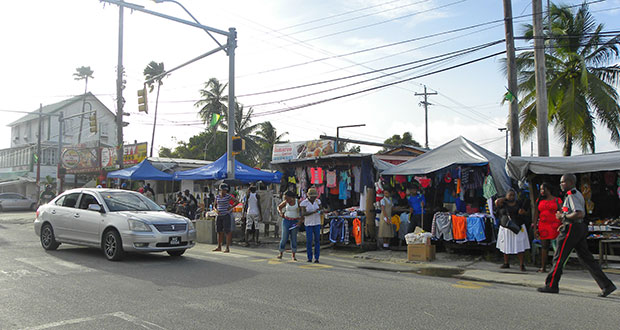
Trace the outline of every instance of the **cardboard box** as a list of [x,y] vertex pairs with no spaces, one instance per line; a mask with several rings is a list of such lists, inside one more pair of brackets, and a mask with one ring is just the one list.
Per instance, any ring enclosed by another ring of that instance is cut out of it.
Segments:
[[431,245],[429,241],[428,244],[411,244],[407,246],[407,255],[409,261],[431,261],[435,259],[435,252],[436,250],[434,245]]

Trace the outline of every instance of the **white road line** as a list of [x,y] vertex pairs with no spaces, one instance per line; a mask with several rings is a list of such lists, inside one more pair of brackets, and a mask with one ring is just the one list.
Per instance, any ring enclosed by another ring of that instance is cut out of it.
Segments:
[[140,326],[144,328],[149,330],[154,329],[164,330],[167,328],[164,328],[156,324],[143,320],[131,315],[127,314],[123,312],[118,312],[110,314],[116,317]]
[[103,319],[111,315],[108,314],[104,314],[102,315],[93,316],[89,317],[79,318],[69,320],[59,321],[33,327],[23,328],[30,330],[39,330],[52,328],[57,327],[82,323],[92,321]]
[[132,315],[121,312],[116,312],[86,317],[73,319],[54,322],[49,323],[33,327],[22,328],[25,330],[40,330],[53,328],[60,327],[94,321],[101,320],[110,317],[115,317],[131,323],[134,325],[139,326],[145,329],[152,330],[165,330],[167,329],[151,322],[146,321]]
[[32,258],[16,258],[15,260],[29,265],[50,273],[58,275],[64,275],[74,273],[82,273],[96,271],[94,269],[74,263],[67,261],[58,259],[51,257],[34,257]]

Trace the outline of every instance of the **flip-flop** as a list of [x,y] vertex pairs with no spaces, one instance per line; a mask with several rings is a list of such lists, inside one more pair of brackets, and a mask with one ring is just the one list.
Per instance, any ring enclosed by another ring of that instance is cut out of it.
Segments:
[[282,259],[282,255],[279,255],[275,258],[279,259]]

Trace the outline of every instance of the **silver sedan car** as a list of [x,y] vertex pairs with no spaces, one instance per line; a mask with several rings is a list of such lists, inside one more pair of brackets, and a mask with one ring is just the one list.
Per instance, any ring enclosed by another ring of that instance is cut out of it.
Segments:
[[108,260],[121,260],[125,252],[166,252],[172,256],[180,256],[189,248],[195,246],[196,232],[192,222],[185,217],[167,212],[148,198],[137,192],[114,189],[100,189],[81,188],[66,191],[48,203],[38,208],[34,225],[35,232],[40,238],[42,247],[47,250],[55,250],[62,243],[90,246],[101,248]]

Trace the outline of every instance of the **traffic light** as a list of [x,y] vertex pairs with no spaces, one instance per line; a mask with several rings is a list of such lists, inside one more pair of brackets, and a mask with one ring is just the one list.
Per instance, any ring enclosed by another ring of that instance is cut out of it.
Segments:
[[233,155],[237,155],[241,153],[241,152],[245,150],[245,140],[243,139],[239,136],[233,136],[232,139],[232,151]]
[[97,118],[96,111],[89,116],[89,122],[90,132],[93,133],[97,133],[98,126],[97,122]]
[[142,112],[148,113],[148,109],[147,92],[146,86],[142,89],[138,90],[138,99],[139,111]]

